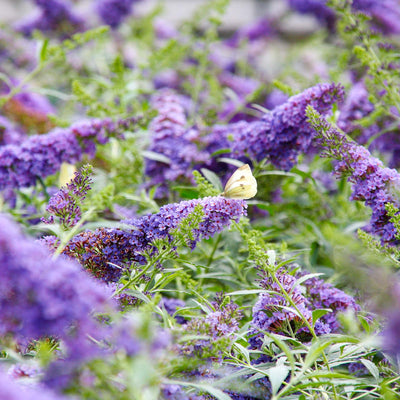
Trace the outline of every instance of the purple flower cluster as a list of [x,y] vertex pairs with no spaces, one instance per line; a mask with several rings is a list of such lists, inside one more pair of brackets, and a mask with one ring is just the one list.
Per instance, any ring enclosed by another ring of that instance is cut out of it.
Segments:
[[232,37],[225,41],[228,46],[237,47],[243,42],[252,42],[260,39],[264,39],[270,37],[274,32],[270,22],[267,18],[264,17],[257,20],[253,23],[245,26],[237,30]]
[[[281,285],[276,282],[270,277],[265,277],[259,284],[268,291],[261,294],[253,309],[252,327],[250,331],[251,337],[249,342],[253,348],[261,348],[263,334],[259,330],[283,334],[289,336],[293,335],[306,340],[310,339],[310,333],[304,319],[311,323],[313,310],[330,308],[331,312],[321,317],[315,324],[314,328],[317,335],[340,332],[340,324],[337,319],[338,312],[349,310],[360,311],[359,307],[351,296],[318,278],[311,278],[298,285],[298,279],[305,273],[298,273],[297,277],[281,271],[276,276]],[[285,296],[280,286],[288,294],[302,316],[296,310]]]
[[[246,162],[250,159],[260,161],[265,158],[270,160],[277,168],[288,170],[295,165],[299,154],[308,150],[311,145],[314,133],[307,121],[305,110],[308,105],[313,105],[323,114],[328,113],[333,103],[342,99],[344,93],[342,85],[328,84],[320,84],[306,90],[300,94],[291,97],[258,120],[249,122],[241,121],[223,126],[218,124],[205,139],[207,145],[206,150],[210,153],[224,149],[233,157]],[[209,168],[216,170],[215,160],[210,160],[207,164]]]
[[42,96],[41,94],[28,91],[22,91],[15,95],[4,104],[2,110],[6,116],[15,121],[20,125],[22,125],[25,129],[40,133],[48,132],[50,129],[54,127],[53,124],[47,116],[51,114],[55,114],[55,110],[46,97]]
[[372,26],[385,34],[396,34],[400,33],[399,18],[400,20],[400,3],[396,0],[382,0],[379,2],[372,0],[353,0],[353,9],[361,12],[372,18]]
[[17,227],[8,217],[0,216],[0,262],[2,266],[0,274],[0,336],[10,334],[23,343],[31,339],[37,339],[47,335],[67,340],[70,335],[83,341],[87,333],[95,334],[95,322],[89,315],[94,311],[104,311],[112,308],[105,291],[104,287],[87,275],[78,264],[63,258],[52,260],[48,251],[41,245],[23,236]]
[[[252,327],[249,334],[253,335],[249,340],[250,345],[254,348],[261,348],[263,334],[258,332],[260,330],[288,335],[293,334],[298,334],[300,329],[307,327],[301,317],[292,306],[288,300],[283,294],[282,290],[279,285],[270,278],[266,277],[261,282],[261,286],[268,291],[260,294],[258,299],[253,308],[253,312]],[[277,275],[278,280],[284,289],[288,294],[302,315],[308,322],[312,323],[312,314],[307,306],[308,302],[302,293],[300,285],[296,285],[296,278],[288,274],[282,273]]]
[[305,111],[307,106],[311,105],[322,114],[328,114],[334,102],[341,100],[344,93],[343,86],[334,84],[320,84],[306,90],[299,94],[291,97],[284,103],[263,116],[260,120],[249,123],[246,128],[233,132],[233,141],[231,147],[232,153],[236,156],[246,156],[253,160],[261,161],[266,158],[276,167],[287,171],[296,164],[298,155],[302,152],[306,152],[310,147],[314,133],[314,131],[307,121]]
[[[400,32],[400,27],[398,22],[400,17],[400,3],[396,0],[382,0],[378,2],[371,0],[352,0],[352,7],[353,11],[359,12],[363,13],[372,19],[371,23],[373,27],[385,34],[396,34]],[[298,12],[306,14],[307,13],[313,14],[319,21],[328,27],[331,31],[334,30],[337,18],[334,10],[326,5],[327,1],[325,0],[288,0],[289,6]]]
[[[354,84],[348,92],[346,97],[340,109],[340,115],[338,121],[338,125],[345,133],[352,133],[356,129],[361,127],[357,127],[357,120],[367,116],[374,110],[374,106],[368,99],[368,92],[364,83],[360,81]],[[367,135],[366,139],[367,141],[372,134],[378,132],[375,131],[371,134]],[[363,129],[363,136],[365,136],[365,129]]]
[[96,0],[95,3],[96,10],[100,17],[103,22],[111,27],[111,28],[116,29],[132,12],[132,5],[139,0]]
[[333,9],[329,8],[326,4],[326,0],[287,0],[290,7],[300,13],[305,14],[313,14],[317,18],[320,23],[325,25],[329,30],[333,31],[336,23],[336,14]]
[[156,192],[156,198],[165,197],[168,193],[167,183],[183,179],[191,182],[193,178],[192,173],[193,165],[207,160],[207,154],[199,151],[195,142],[199,137],[198,130],[186,128],[186,117],[184,108],[179,97],[173,91],[165,89],[157,93],[152,100],[152,106],[158,111],[158,115],[154,118],[150,125],[151,139],[151,143],[148,150],[152,152],[160,155],[166,159],[165,161],[160,161],[156,159],[146,159],[145,170],[145,174],[151,178],[147,186],[152,187],[160,184]]
[[396,170],[384,167],[381,161],[371,155],[369,151],[362,146],[348,140],[345,136],[335,129],[322,117],[318,115],[310,119],[311,124],[320,135],[317,142],[324,147],[324,152],[322,156],[330,157],[337,160],[334,169],[336,176],[348,176],[348,181],[353,182],[351,200],[365,201],[363,202],[372,209],[372,214],[368,230],[375,235],[380,236],[382,243],[393,243],[397,240],[395,236],[397,232],[387,213],[386,204],[391,203],[396,207],[400,206],[397,193],[400,183],[400,175]]
[[387,351],[393,356],[398,357],[400,354],[400,284],[398,281],[392,286],[394,287],[390,290],[391,300],[390,305],[385,312],[387,319],[386,325],[382,335],[383,341],[382,347]]
[[22,22],[17,25],[16,29],[25,35],[30,36],[34,30],[39,30],[45,33],[52,33],[56,32],[63,37],[79,31],[82,31],[84,27],[84,21],[76,14],[72,10],[72,4],[67,0],[34,0],[40,11],[25,21]]
[[76,225],[81,218],[81,210],[80,205],[85,198],[87,193],[91,189],[90,185],[92,181],[90,176],[91,170],[91,165],[86,165],[81,168],[75,175],[71,182],[70,182],[51,197],[45,210],[51,214],[50,220],[42,220],[45,222],[50,223],[54,222],[54,216],[59,218],[62,225],[67,229]]
[[174,316],[175,319],[177,323],[182,324],[186,324],[187,320],[183,317],[179,315],[174,315],[180,307],[181,308],[182,308],[186,306],[185,302],[183,300],[172,298],[163,297],[159,303],[159,307],[164,308],[170,316]]
[[10,378],[6,373],[0,372],[0,398],[6,400],[35,400],[39,399],[44,400],[65,400],[66,397],[52,392],[48,390],[42,386],[30,387],[19,383],[15,380]]
[[190,354],[195,354],[208,357],[211,353],[215,357],[221,350],[218,346],[219,343],[223,343],[223,349],[226,350],[232,336],[239,328],[239,322],[242,318],[242,314],[238,309],[238,305],[232,302],[222,305],[220,301],[211,302],[215,310],[203,317],[193,319],[185,325],[185,330],[194,334],[207,335],[210,339],[196,339],[184,344],[180,350],[187,355]]
[[[130,230],[100,228],[94,231],[86,231],[72,238],[63,251],[64,254],[78,259],[81,264],[95,276],[107,281],[117,281],[121,275],[133,262],[142,263],[146,261],[144,252],[151,249],[155,240],[164,238],[173,239],[173,229],[178,228],[180,223],[194,211],[196,206],[201,205],[203,216],[198,228],[193,229],[193,236],[189,244],[193,249],[198,241],[209,238],[230,225],[231,221],[238,221],[240,217],[246,214],[246,203],[241,200],[227,199],[223,197],[207,197],[205,198],[164,205],[158,213],[144,216],[136,219],[126,220],[125,223],[135,228]],[[57,243],[56,239],[52,236],[42,239],[50,248],[54,248]]]
[[74,164],[82,159],[83,155],[87,154],[94,157],[96,149],[96,144],[103,144],[107,142],[109,136],[121,135],[124,129],[130,124],[130,120],[114,122],[110,119],[77,122],[67,129],[61,128],[55,128],[47,134],[31,136],[20,145],[7,145],[0,147],[0,190],[34,186],[37,180],[56,173],[59,169],[63,161]]
[[26,135],[16,127],[14,125],[11,121],[4,117],[0,115],[0,146],[9,144],[13,144],[17,145],[21,143],[25,139]]
[[[326,324],[324,328],[323,325],[319,327],[330,332],[335,333],[340,331],[340,324],[336,317],[338,313],[351,309],[356,312],[360,311],[360,306],[355,301],[353,297],[345,293],[331,284],[325,282],[321,279],[315,277],[306,280],[302,284],[306,290],[305,295],[309,302],[309,306],[312,310],[328,308],[333,311],[322,316],[319,320],[320,324]],[[317,324],[315,327],[317,334],[323,334],[318,330]],[[305,274],[298,274],[299,277]]]

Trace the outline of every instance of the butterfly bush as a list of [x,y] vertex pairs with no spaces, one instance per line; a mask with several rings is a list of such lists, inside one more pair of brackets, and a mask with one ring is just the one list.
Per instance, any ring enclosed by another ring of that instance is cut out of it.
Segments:
[[134,122],[130,119],[114,122],[110,119],[88,121],[78,122],[67,128],[56,128],[44,135],[35,135],[28,138],[19,145],[10,144],[0,147],[0,190],[27,187],[35,185],[37,181],[55,173],[59,170],[62,162],[75,163],[81,160],[84,154],[94,157],[97,144],[105,144],[110,136],[118,136]]
[[47,33],[57,32],[63,36],[68,36],[73,33],[84,30],[84,21],[77,13],[72,10],[72,3],[67,0],[33,0],[40,10],[34,15],[30,16],[24,21],[17,24],[16,29],[27,36],[31,36],[34,30],[38,30]]
[[26,138],[26,134],[16,127],[9,119],[5,117],[0,115],[0,146],[10,144],[19,144]]
[[161,91],[152,98],[152,105],[159,113],[152,121],[149,128],[151,136],[151,143],[148,149],[152,152],[162,155],[167,161],[161,161],[147,158],[145,166],[145,174],[151,178],[147,185],[149,187],[159,185],[156,192],[156,197],[160,198],[168,195],[167,182],[174,182],[179,179],[192,181],[192,165],[204,162],[207,158],[207,154],[199,151],[195,142],[198,138],[198,132],[194,129],[187,129],[186,125],[187,123],[185,111],[180,98],[172,91],[166,89]]
[[131,14],[134,3],[138,2],[140,0],[96,0],[94,3],[97,12],[103,23],[108,25],[114,29],[118,28],[121,23]]
[[387,320],[386,325],[382,333],[382,338],[383,348],[392,356],[397,357],[400,353],[400,311],[399,313],[400,305],[400,283],[396,280],[389,292],[390,298],[390,304],[387,308],[384,313]]
[[[27,130],[31,130],[40,133],[45,133],[54,127],[48,116],[56,113],[55,109],[47,99],[45,96],[27,90],[23,90],[12,97],[4,104],[2,110],[6,116],[16,122]],[[9,88],[6,89],[5,93],[9,93]]]
[[234,158],[247,157],[251,160],[261,161],[267,159],[276,167],[287,171],[295,165],[299,154],[307,151],[310,147],[314,133],[307,120],[305,112],[307,106],[311,105],[323,114],[329,113],[333,104],[343,98],[344,90],[341,85],[331,84],[319,84],[297,95],[293,96],[283,103],[264,115],[258,120],[247,123],[239,122],[231,124],[224,129],[218,128],[218,132],[213,132],[214,140],[209,139],[209,147],[215,151],[218,147],[223,150],[228,145]]
[[[298,273],[294,276],[281,270],[275,275],[279,283],[270,277],[266,276],[260,281],[260,286],[267,291],[262,293],[261,292],[252,312],[253,317],[250,332],[249,344],[254,348],[261,348],[263,335],[261,331],[271,332],[289,336],[294,335],[303,340],[311,340],[310,331],[305,321],[312,325],[312,311],[320,309],[329,309],[330,312],[322,316],[315,322],[314,329],[316,335],[340,332],[341,326],[337,318],[337,313],[349,310],[360,311],[360,306],[355,302],[354,298],[319,278],[311,277],[300,284],[297,280],[306,274]],[[287,296],[292,300],[290,302]]]
[[[400,28],[398,22],[400,15],[400,6],[397,0],[383,0],[379,2],[371,0],[353,0],[351,3],[353,11],[364,13],[366,15],[371,18],[371,23],[372,27],[386,34],[397,34],[400,32]],[[319,21],[331,30],[334,30],[337,18],[335,11],[331,8],[327,6],[327,0],[288,0],[288,4],[295,10],[301,13],[314,15]]]
[[[2,267],[0,281],[0,337],[10,336],[24,346],[34,339],[52,337],[63,341],[67,353],[63,357],[52,362],[49,368],[44,371],[43,381],[49,387],[60,390],[68,386],[75,377],[84,363],[97,358],[111,357],[115,352],[122,352],[128,357],[133,357],[142,352],[148,352],[156,355],[169,344],[170,336],[168,332],[157,328],[153,331],[154,336],[148,343],[138,337],[139,325],[134,320],[122,319],[108,325],[103,325],[93,318],[93,313],[106,313],[115,310],[115,304],[110,298],[111,292],[102,284],[92,278],[75,262],[63,257],[53,260],[45,247],[22,234],[16,225],[8,217],[0,215],[0,255]],[[100,347],[89,341],[88,337],[105,342],[106,346]],[[145,350],[145,346],[151,346],[151,350]]]
[[[380,393],[396,399],[399,386],[396,358],[399,354],[399,299],[396,280],[373,282],[365,278],[387,276],[381,269],[398,265],[398,173],[384,166],[398,163],[398,49],[399,45],[398,2],[361,0],[293,0],[257,5],[258,17],[242,28],[232,20],[228,0],[211,0],[199,6],[192,16],[177,25],[162,8],[134,0],[32,0],[36,14],[0,30],[0,208],[13,215],[18,224],[0,213],[0,398],[111,399],[250,400],[318,397],[323,389],[326,398],[369,397]],[[341,237],[344,228],[368,223],[369,219],[355,213],[353,199],[362,201],[373,211],[367,231],[382,239],[382,245],[369,234],[361,235],[362,241],[387,261],[370,265],[368,254],[360,250],[359,237],[347,236],[345,250],[359,279],[346,280],[346,265],[340,267],[340,289],[314,272],[330,271],[341,260],[333,260],[329,245]],[[260,193],[249,204],[249,219],[245,201],[218,196],[218,178],[224,183],[240,163],[252,165]],[[80,171],[59,190],[53,186],[66,161]],[[300,15],[295,16],[292,10],[314,15],[325,28]],[[71,126],[56,127],[56,117],[72,122]],[[364,317],[370,307],[376,312],[374,320]],[[94,174],[84,165],[91,158]],[[337,120],[337,129],[326,122]],[[318,155],[335,159],[332,164]],[[385,157],[383,163],[370,155]],[[387,303],[375,301],[380,294]],[[100,118],[86,120],[85,114]]]
[[2,266],[0,284],[0,327],[0,336],[11,335],[18,340],[26,342],[31,339],[38,339],[44,336],[52,336],[67,339],[70,334],[69,329],[74,326],[75,331],[72,335],[83,340],[87,333],[95,334],[97,328],[95,322],[90,316],[93,311],[104,311],[110,306],[105,288],[92,278],[75,262],[61,258],[53,260],[45,247],[24,236],[16,225],[8,217],[0,215],[0,254]]
[[249,42],[253,42],[257,40],[264,39],[268,38],[275,33],[275,29],[273,27],[271,23],[267,18],[263,17],[254,22],[239,29],[228,39],[224,43],[229,46],[236,47],[242,43]]
[[[242,215],[246,215],[247,204],[241,200],[227,199],[223,197],[208,197],[164,205],[158,213],[124,221],[127,226],[132,226],[132,229],[109,228],[100,228],[94,231],[87,231],[73,237],[62,252],[76,259],[95,276],[104,280],[113,282],[118,280],[123,272],[134,262],[141,264],[146,262],[145,252],[153,248],[152,243],[159,239],[173,240],[173,230],[179,227],[179,224],[200,206],[203,214],[198,228],[193,229],[193,235],[188,244],[193,249],[200,240],[207,239],[230,225],[232,221],[238,221]],[[56,237],[47,237],[42,240],[51,248],[57,245]]]
[[42,385],[34,387],[30,387],[25,384],[19,383],[17,379],[13,379],[4,372],[0,371],[0,398],[10,400],[35,400],[39,399],[48,400],[64,400],[67,398],[65,396],[55,393],[47,389]]
[[398,193],[400,182],[400,174],[394,169],[384,167],[382,162],[378,159],[372,156],[368,150],[362,146],[350,140],[331,125],[322,117],[317,112],[310,117],[310,123],[319,134],[317,141],[324,149],[322,156],[333,158],[336,162],[334,168],[334,173],[339,177],[345,176],[352,184],[352,191],[351,200],[363,201],[367,206],[371,208],[372,213],[368,229],[371,233],[380,237],[382,243],[393,244],[396,242],[396,230],[386,209],[386,205],[389,204],[399,207],[399,200]]
[[216,300],[211,303],[213,310],[203,317],[198,317],[191,320],[184,326],[184,330],[192,335],[201,336],[201,338],[190,339],[179,346],[179,351],[187,357],[197,356],[206,359],[210,357],[221,359],[223,351],[228,351],[235,337],[234,335],[239,329],[239,322],[243,316],[237,304],[231,301],[223,304],[224,295],[218,294]]
[[74,174],[74,178],[51,197],[46,208],[46,211],[51,214],[50,219],[43,219],[43,222],[48,223],[54,222],[54,217],[57,217],[64,228],[68,229],[76,225],[81,218],[82,213],[80,205],[85,198],[87,193],[91,188],[92,180],[90,176],[91,169],[89,165],[86,165]]

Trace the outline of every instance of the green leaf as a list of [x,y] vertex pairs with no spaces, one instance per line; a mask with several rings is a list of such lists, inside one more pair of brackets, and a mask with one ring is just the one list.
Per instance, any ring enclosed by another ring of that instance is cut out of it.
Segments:
[[360,361],[368,370],[375,379],[377,382],[379,379],[380,375],[379,371],[377,367],[374,363],[369,360],[365,359],[361,359]]
[[286,377],[287,377],[289,372],[289,368],[283,365],[278,366],[274,367],[268,369],[267,374],[271,384],[272,388],[272,394],[275,395],[278,391]]
[[38,48],[37,50],[38,54],[39,64],[43,64],[46,61],[48,53],[48,49],[49,39],[47,38],[45,38],[38,43]]
[[313,325],[315,325],[315,322],[324,315],[325,315],[330,312],[332,312],[332,310],[328,309],[315,309],[317,310],[313,310],[312,315]]
[[212,185],[216,188],[221,192],[222,192],[222,186],[219,177],[214,172],[209,170],[205,168],[201,168],[201,171],[202,173],[208,181],[212,183]]
[[239,167],[243,166],[244,164],[243,162],[235,159],[224,157],[220,157],[222,158],[218,158],[218,161],[226,163],[234,166]]
[[240,290],[232,292],[227,293],[227,295],[246,295],[257,294],[265,292],[265,290],[263,289],[251,289],[247,290]]
[[155,161],[163,162],[161,163],[171,164],[171,160],[166,156],[162,154],[158,153],[148,150],[142,152],[143,157]]
[[296,281],[294,285],[292,286],[294,287],[301,284],[306,281],[312,278],[317,277],[322,275],[326,275],[323,273],[310,273],[312,274],[307,274],[302,276],[298,279]]

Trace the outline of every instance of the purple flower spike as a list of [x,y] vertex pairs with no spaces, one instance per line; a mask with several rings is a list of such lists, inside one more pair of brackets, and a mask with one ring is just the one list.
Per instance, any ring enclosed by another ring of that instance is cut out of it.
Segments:
[[47,389],[42,386],[32,387],[23,384],[19,384],[16,380],[11,379],[4,373],[0,371],[0,398],[10,400],[39,400],[37,399],[46,400],[63,400],[67,399],[67,397],[54,393]]
[[340,332],[341,327],[337,317],[338,312],[345,311],[351,309],[356,312],[360,310],[359,306],[351,296],[320,279],[311,278],[298,285],[298,279],[306,273],[299,272],[294,276],[282,271],[277,273],[277,278],[281,285],[290,297],[303,317],[300,317],[295,309],[289,302],[281,288],[271,277],[262,278],[260,285],[268,291],[260,294],[258,300],[253,308],[253,315],[251,335],[249,342],[253,348],[261,348],[263,334],[259,330],[287,335],[294,335],[308,341],[311,337],[310,332],[304,320],[305,319],[311,324],[313,311],[319,309],[330,309],[331,311],[318,319],[314,326],[316,335]]
[[52,260],[48,251],[41,245],[23,236],[15,224],[6,216],[0,214],[0,262],[2,266],[0,274],[0,336],[10,334],[23,343],[31,339],[36,339],[46,336],[53,336],[63,339],[68,340],[70,333],[68,328],[74,327],[73,340],[81,339],[84,343],[86,334],[96,334],[96,323],[89,315],[94,311],[104,311],[111,308],[104,287],[87,275],[78,264],[64,258]]
[[47,134],[31,136],[20,145],[5,145],[0,148],[0,190],[34,186],[38,180],[58,172],[62,162],[74,164],[81,160],[84,154],[94,157],[96,150],[96,144],[105,144],[110,136],[121,135],[127,124],[127,120],[114,122],[110,119],[86,121],[73,124],[69,129],[55,128]]
[[[398,22],[400,17],[400,3],[396,0],[382,0],[378,2],[374,0],[352,0],[352,10],[355,12],[362,12],[371,18],[371,25],[378,30],[385,34],[396,34],[400,32],[400,27]],[[305,14],[313,14],[320,22],[322,24],[328,27],[331,31],[335,29],[336,21],[337,17],[334,9],[327,6],[327,0],[288,0],[289,6],[299,12]]]
[[76,172],[73,180],[51,197],[47,206],[46,211],[52,214],[50,220],[43,219],[43,222],[48,223],[53,222],[53,215],[59,218],[62,225],[67,229],[73,227],[81,218],[81,210],[80,205],[85,198],[87,193],[91,189],[90,185],[92,181],[90,177],[91,167],[89,164],[80,169],[80,171]]
[[146,159],[145,174],[152,178],[147,186],[150,187],[160,185],[155,193],[157,198],[165,197],[168,193],[167,182],[175,182],[180,179],[192,182],[193,180],[192,173],[194,164],[205,162],[209,157],[208,154],[199,151],[195,142],[199,139],[197,130],[186,128],[186,117],[184,108],[178,96],[172,90],[163,90],[154,97],[152,103],[153,107],[158,110],[158,115],[154,119],[150,125],[151,139],[150,151],[158,154],[165,158],[166,162],[153,159]]
[[115,29],[132,13],[132,5],[139,0],[95,0],[95,4],[97,12],[104,23]]
[[82,19],[72,11],[72,4],[67,0],[35,0],[36,5],[41,9],[36,15],[30,17],[25,21],[22,22],[15,28],[28,37],[32,34],[34,30],[39,30],[45,33],[57,32],[63,37],[68,37],[70,34],[75,33],[84,29],[84,23]]
[[301,93],[290,98],[284,103],[263,116],[261,120],[249,123],[245,129],[233,132],[232,153],[239,156],[247,156],[251,159],[260,161],[267,157],[275,167],[285,170],[289,170],[296,164],[298,155],[302,152],[306,152],[310,147],[314,131],[307,121],[305,111],[307,106],[311,105],[322,114],[328,114],[333,103],[342,99],[344,92],[342,85],[330,84],[320,84],[306,90]]
[[[242,215],[246,215],[246,203],[242,200],[229,199],[222,197],[207,197],[200,199],[184,201],[163,206],[157,214],[150,214],[140,218],[125,221],[125,223],[134,227],[132,230],[112,229],[101,228],[94,231],[86,231],[72,238],[64,250],[64,254],[78,259],[82,265],[90,271],[93,275],[106,281],[117,281],[124,270],[130,267],[132,262],[145,263],[144,252],[153,248],[152,243],[157,239],[165,238],[172,240],[172,230],[178,227],[181,222],[192,213],[197,205],[201,205],[203,216],[198,228],[193,230],[193,237],[189,245],[193,249],[198,241],[209,238],[230,225],[232,221],[238,221]],[[54,248],[57,243],[55,238],[51,236],[43,239],[47,246]]]
[[7,118],[0,115],[0,145],[14,144],[17,145],[21,143],[25,139],[26,135],[14,126],[14,124],[9,120]]
[[391,290],[391,305],[385,312],[387,318],[387,322],[385,328],[383,332],[383,345],[382,347],[392,355],[396,357],[400,356],[400,282],[397,281],[393,286]]
[[317,114],[311,118],[311,123],[317,132],[324,132],[318,138],[318,143],[325,147],[322,156],[329,157],[337,160],[334,169],[336,176],[347,176],[348,181],[353,182],[351,200],[365,201],[363,202],[372,209],[372,215],[368,229],[371,233],[380,237],[382,243],[392,244],[397,241],[395,236],[397,233],[394,226],[390,221],[385,205],[391,202],[396,208],[400,207],[398,195],[398,191],[400,187],[400,175],[395,169],[385,168],[380,160],[372,156],[368,150],[354,142],[352,142],[332,126],[322,117]]

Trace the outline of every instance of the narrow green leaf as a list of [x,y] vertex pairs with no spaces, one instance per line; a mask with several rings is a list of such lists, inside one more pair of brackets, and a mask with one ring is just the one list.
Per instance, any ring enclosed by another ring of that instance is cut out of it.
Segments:
[[374,378],[378,381],[379,379],[380,374],[378,369],[376,365],[372,362],[369,360],[365,359],[361,359],[360,361],[368,370]]
[[47,37],[39,42],[38,43],[37,53],[38,53],[39,64],[43,64],[46,60],[47,59],[49,39]]
[[142,152],[143,156],[144,157],[151,160],[156,161],[162,162],[167,164],[171,164],[171,160],[167,157],[165,155],[148,150]]
[[317,309],[312,311],[312,315],[313,325],[314,325],[316,321],[324,315],[325,315],[330,312],[332,312],[332,310],[328,309]]
[[283,382],[288,375],[289,371],[289,368],[283,365],[273,367],[268,370],[267,373],[269,379],[272,387],[272,394],[275,395],[279,390]]
[[218,158],[218,161],[226,163],[234,166],[239,167],[243,166],[244,164],[243,162],[238,160],[226,157],[220,157],[222,158]]
[[219,177],[213,172],[205,168],[201,168],[201,172],[210,183],[221,192],[222,192],[222,186]]

